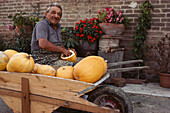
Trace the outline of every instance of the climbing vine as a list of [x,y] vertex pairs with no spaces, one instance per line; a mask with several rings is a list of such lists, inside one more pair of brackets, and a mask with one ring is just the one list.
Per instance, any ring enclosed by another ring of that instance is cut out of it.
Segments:
[[[136,60],[139,59],[145,60],[145,54],[146,46],[144,42],[145,42],[148,32],[146,31],[151,28],[151,10],[153,10],[153,7],[149,1],[148,0],[144,2],[140,7],[141,12],[138,17],[138,21],[136,29],[136,33],[133,37],[134,39],[132,53],[133,53],[133,57],[132,58]],[[140,72],[138,70],[138,77],[136,78],[140,78],[139,77]],[[139,66],[144,64],[138,63],[137,65]]]

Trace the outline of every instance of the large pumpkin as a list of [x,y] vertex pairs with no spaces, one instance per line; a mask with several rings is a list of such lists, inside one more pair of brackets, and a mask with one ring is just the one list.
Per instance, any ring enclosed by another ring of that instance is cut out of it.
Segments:
[[37,73],[40,74],[52,76],[56,76],[56,71],[52,66],[48,65],[40,65],[37,70]]
[[103,58],[99,56],[89,56],[83,59],[74,66],[75,70],[74,68],[74,78],[77,80],[87,82],[93,83],[99,80],[102,76],[107,70],[107,64]]
[[13,55],[10,59],[7,65],[7,71],[12,72],[17,72],[28,73],[32,72],[32,71],[34,67],[34,61],[32,57],[26,53],[18,53],[14,55]]
[[57,69],[57,73],[56,76],[58,77],[70,79],[74,79],[73,75],[74,69],[74,67],[70,66],[63,66]]
[[10,58],[14,55],[18,53],[17,51],[9,49],[8,49],[3,52]]
[[9,60],[9,58],[4,52],[0,51],[0,71],[2,71],[6,69],[6,66]]

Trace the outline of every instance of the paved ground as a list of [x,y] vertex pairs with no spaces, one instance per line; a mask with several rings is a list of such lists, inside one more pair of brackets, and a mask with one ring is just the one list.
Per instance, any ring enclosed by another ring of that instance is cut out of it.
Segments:
[[[132,102],[134,109],[134,113],[170,113],[170,88],[163,88],[158,85],[160,84],[154,84],[150,83],[148,84],[137,85],[135,84],[128,84],[124,87],[121,88],[129,95],[129,96]],[[3,103],[1,99],[0,100],[0,113],[12,113],[7,106]],[[84,113],[86,112],[72,110],[68,110],[60,109],[60,111],[54,113]]]
[[0,98],[0,113],[13,113],[4,101]]
[[126,86],[122,88],[126,93],[128,93],[133,104],[134,111],[132,112],[137,113],[170,113],[170,88],[164,88],[160,87],[158,83],[151,83],[147,84],[144,84],[140,85],[134,84],[126,84]]
[[170,113],[170,98],[164,97],[159,97],[144,95],[130,95],[131,100],[133,104],[133,113]]

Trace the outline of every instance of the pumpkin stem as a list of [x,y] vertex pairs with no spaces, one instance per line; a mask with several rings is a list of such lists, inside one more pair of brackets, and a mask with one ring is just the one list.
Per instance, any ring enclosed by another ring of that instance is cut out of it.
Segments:
[[30,59],[31,55],[29,55],[25,58]]

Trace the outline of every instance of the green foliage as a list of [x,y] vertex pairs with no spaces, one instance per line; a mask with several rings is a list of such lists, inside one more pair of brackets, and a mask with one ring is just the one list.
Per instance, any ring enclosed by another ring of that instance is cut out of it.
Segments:
[[28,31],[22,28],[20,28],[20,34],[15,34],[10,37],[11,38],[13,43],[12,43],[6,48],[9,49],[13,49],[19,52],[22,52],[31,53],[31,48],[30,43],[31,45],[32,32],[26,32]]
[[63,28],[61,31],[62,38],[63,42],[63,46],[67,48],[74,48],[79,45],[78,41],[73,33],[73,28]]
[[[144,4],[143,3],[140,7],[141,11],[141,14],[139,14],[138,19],[138,21],[136,29],[136,34],[133,36],[134,40],[132,54],[133,52],[133,57],[131,58],[136,59],[140,59],[145,60],[146,45],[144,43],[146,39],[147,35],[148,34],[147,29],[150,29],[151,27],[151,10],[153,10],[153,8],[149,1],[145,1]],[[137,65],[139,66],[144,64],[138,63]],[[136,78],[139,78],[139,74],[138,77]]]
[[[38,16],[34,15],[28,16],[26,16],[26,13],[21,11],[20,13],[17,13],[13,16],[8,16],[8,18],[11,18],[13,22],[13,26],[15,26],[14,28],[16,28],[16,26],[20,26],[19,27],[19,33],[17,34],[15,34],[8,37],[10,38],[12,43],[8,45],[7,49],[13,49],[19,52],[22,52],[31,53],[31,45],[30,47],[32,35],[32,31],[36,23],[41,20]],[[8,28],[11,30],[14,30],[12,29]]]
[[14,27],[15,26],[24,26],[22,27],[28,26],[28,25],[33,27],[33,25],[34,27],[36,23],[40,20],[38,16],[32,16],[34,15],[30,16],[27,16],[25,12],[20,11],[20,13],[16,13],[13,17],[12,15],[8,16],[8,18],[12,19]]

